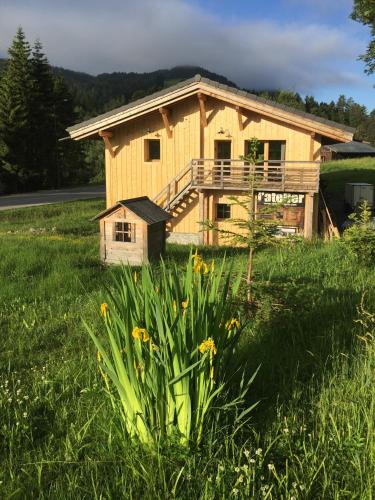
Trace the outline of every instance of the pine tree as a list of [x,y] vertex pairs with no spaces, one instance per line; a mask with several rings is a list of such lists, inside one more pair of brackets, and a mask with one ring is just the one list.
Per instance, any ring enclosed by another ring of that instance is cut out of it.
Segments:
[[34,45],[31,61],[31,65],[33,85],[31,97],[32,101],[32,111],[30,125],[33,130],[33,141],[30,167],[34,174],[34,178],[37,185],[36,187],[54,187],[54,167],[57,151],[57,141],[56,118],[54,84],[54,77],[50,66],[46,57],[42,51],[42,44],[38,39]]
[[53,163],[54,168],[51,172],[54,187],[82,182],[87,182],[89,179],[89,172],[84,163],[81,144],[71,140],[62,141],[58,140],[67,136],[66,128],[76,121],[76,116],[73,99],[62,77],[54,79],[54,103],[53,107],[54,113],[54,128],[56,136],[56,145],[55,160]]
[[9,50],[9,59],[0,82],[0,181],[3,190],[11,192],[28,189],[28,183],[32,176],[30,169],[31,136],[30,131],[32,77],[30,58],[30,46],[26,40],[22,28],[18,28],[16,35]]

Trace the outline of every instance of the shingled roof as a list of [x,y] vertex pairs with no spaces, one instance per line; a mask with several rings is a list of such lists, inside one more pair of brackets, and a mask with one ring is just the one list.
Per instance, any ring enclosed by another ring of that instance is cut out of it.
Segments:
[[247,91],[225,85],[201,76],[198,74],[191,78],[180,82],[175,85],[171,86],[125,105],[114,109],[110,111],[84,121],[66,129],[70,133],[102,121],[107,120],[142,105],[181,89],[195,83],[201,82],[214,88],[223,90],[239,96],[253,102],[264,104],[288,113],[331,127],[354,134],[355,129],[351,127],[290,107],[262,97],[257,96]]
[[140,197],[118,201],[117,203],[105,210],[100,213],[95,217],[92,220],[100,219],[108,215],[121,206],[129,209],[135,214],[144,220],[149,225],[161,222],[166,221],[172,218],[170,214],[161,208],[146,196]]
[[375,155],[375,148],[370,145],[356,141],[352,141],[347,143],[338,143],[324,146],[324,148],[332,151],[337,153],[356,154],[370,154]]

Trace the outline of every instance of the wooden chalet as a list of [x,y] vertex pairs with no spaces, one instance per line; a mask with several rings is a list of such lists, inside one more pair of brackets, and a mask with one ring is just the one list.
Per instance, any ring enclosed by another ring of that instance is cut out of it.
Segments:
[[[286,194],[288,203],[279,219],[281,229],[304,234],[308,239],[317,229],[320,158],[321,144],[334,141],[342,143],[352,141],[354,129],[265,99],[198,76],[69,128],[70,137],[76,140],[99,137],[105,142],[106,188],[107,206],[112,207],[119,200],[146,195],[161,207],[169,211],[173,217],[168,225],[169,239],[174,242],[213,244],[220,243],[217,232],[201,231],[200,221],[210,219],[222,227],[229,224],[227,219],[241,217],[240,207],[230,205],[229,196],[248,190],[249,171],[257,179],[258,203],[269,204]],[[240,158],[248,153],[249,142],[254,136],[260,141],[259,160],[254,168]]]

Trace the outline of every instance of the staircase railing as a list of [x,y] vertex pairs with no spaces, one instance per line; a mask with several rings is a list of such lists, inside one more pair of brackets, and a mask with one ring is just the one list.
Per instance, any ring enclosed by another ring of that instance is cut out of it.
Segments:
[[154,197],[153,201],[164,209],[168,210],[176,199],[183,193],[187,191],[189,187],[192,183],[192,161],[191,161]]

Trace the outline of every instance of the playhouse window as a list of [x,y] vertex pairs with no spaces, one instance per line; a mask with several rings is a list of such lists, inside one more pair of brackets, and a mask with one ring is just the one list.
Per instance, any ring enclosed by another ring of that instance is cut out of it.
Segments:
[[114,240],[118,242],[135,242],[135,224],[131,223],[123,222],[115,222],[114,227]]
[[160,140],[158,139],[146,139],[145,142],[145,161],[156,161],[160,160]]
[[216,206],[216,219],[227,219],[231,217],[231,206],[228,204],[218,203]]

